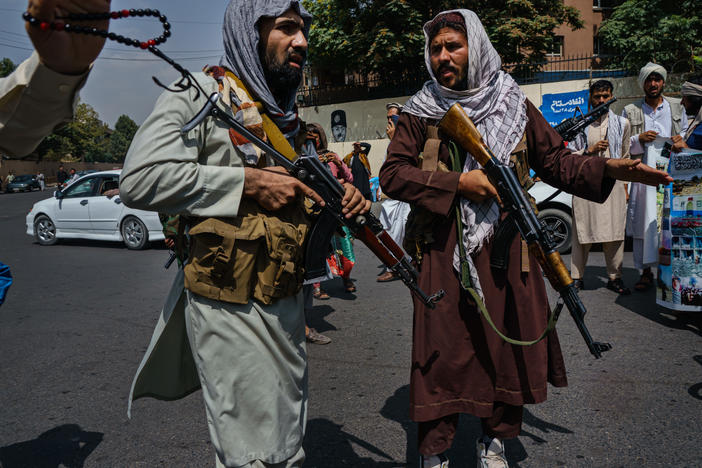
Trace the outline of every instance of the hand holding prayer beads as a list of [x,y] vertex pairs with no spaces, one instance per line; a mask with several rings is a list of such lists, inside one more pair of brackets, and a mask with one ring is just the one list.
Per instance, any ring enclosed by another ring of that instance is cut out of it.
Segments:
[[[31,0],[28,9],[22,16],[27,23],[26,29],[43,63],[55,71],[66,74],[79,74],[85,72],[101,51],[106,39],[114,40],[119,43],[144,49],[164,43],[171,34],[171,26],[164,15],[157,10],[147,9],[134,9],[109,12],[110,0],[91,0],[80,2],[73,0]],[[163,32],[160,36],[143,41],[108,32],[110,18],[149,17],[157,18],[161,23]],[[67,32],[77,34],[63,34]]]

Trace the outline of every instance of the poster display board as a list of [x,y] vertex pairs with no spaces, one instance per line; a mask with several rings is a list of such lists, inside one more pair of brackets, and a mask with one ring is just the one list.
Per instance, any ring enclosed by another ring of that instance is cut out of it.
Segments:
[[659,190],[658,204],[659,210],[659,262],[656,300],[658,304],[667,308],[680,311],[702,311],[702,151],[686,149],[679,153],[670,152],[671,143],[670,139],[657,138],[648,148],[648,157],[655,157],[657,167],[668,172],[674,179],[673,183]]

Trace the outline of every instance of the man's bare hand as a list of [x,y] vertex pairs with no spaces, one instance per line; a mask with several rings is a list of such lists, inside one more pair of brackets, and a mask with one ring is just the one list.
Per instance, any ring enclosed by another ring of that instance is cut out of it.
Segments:
[[684,140],[680,135],[676,135],[672,136],[673,145],[671,149],[672,152],[679,153],[682,149],[686,148],[689,148],[685,141]]
[[392,140],[393,139],[396,127],[395,126],[392,122],[388,122],[387,126],[386,127],[386,133],[390,140]]
[[641,160],[621,159],[607,159],[605,173],[608,176],[619,180],[642,183],[648,185],[656,186],[661,184],[665,185],[673,181],[673,178],[665,172],[655,169],[642,163]]
[[[78,34],[52,30],[44,31],[27,23],[26,28],[28,34],[44,65],[58,73],[75,75],[84,73],[95,60],[104,46],[105,39],[99,36]],[[40,21],[55,22],[57,17],[73,14],[102,13],[110,12],[110,0],[30,0],[28,6],[28,12]],[[109,20],[80,22],[81,26],[88,26],[103,30],[107,30],[109,26]]]
[[652,130],[650,130],[639,134],[638,138],[641,144],[645,144],[654,141],[658,133]]
[[590,154],[596,154],[603,151],[607,150],[609,144],[607,140],[600,140],[594,145],[588,148],[587,151]]
[[354,216],[368,212],[371,206],[371,201],[364,198],[360,191],[356,187],[349,183],[344,183],[343,185],[345,189],[345,194],[342,200],[342,211],[347,219],[349,219]]
[[485,172],[481,169],[477,169],[461,174],[459,179],[458,190],[463,197],[479,203],[492,198],[499,197],[496,189],[489,180]]
[[257,201],[262,208],[271,211],[276,211],[292,203],[301,196],[310,198],[321,206],[325,205],[323,199],[313,190],[289,174],[281,167],[274,167],[263,169],[259,169],[247,167],[245,171],[245,176],[243,196]]

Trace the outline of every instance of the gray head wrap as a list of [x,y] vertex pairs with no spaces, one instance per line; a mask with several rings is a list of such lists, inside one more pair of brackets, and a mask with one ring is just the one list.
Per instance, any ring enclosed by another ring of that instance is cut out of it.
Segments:
[[[258,50],[259,38],[258,22],[263,17],[278,17],[291,8],[297,11],[305,23],[303,35],[308,36],[312,17],[304,8],[299,0],[230,0],[225,13],[223,28],[223,38],[225,53],[220,61],[220,65],[227,68],[243,81],[251,94],[262,101],[269,115],[288,137],[290,133],[289,128],[297,119],[295,108],[295,95],[297,90],[291,90],[282,108],[278,106],[266,81]],[[297,131],[295,127],[293,134]]]
[[647,78],[653,73],[657,73],[662,76],[664,81],[667,81],[667,71],[663,66],[650,62],[641,68],[638,78],[638,81],[642,89]]

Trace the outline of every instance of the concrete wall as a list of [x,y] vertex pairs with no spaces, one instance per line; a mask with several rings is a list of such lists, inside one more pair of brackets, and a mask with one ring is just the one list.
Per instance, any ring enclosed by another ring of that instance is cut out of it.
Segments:
[[[350,102],[314,107],[307,107],[299,109],[300,117],[307,122],[315,122],[321,124],[327,134],[330,149],[343,156],[351,152],[353,141],[365,141],[372,145],[369,157],[373,174],[377,176],[378,170],[384,159],[389,140],[385,134],[386,122],[386,112],[385,105],[389,102],[406,102],[410,96],[402,96],[387,99]],[[574,80],[569,81],[527,85],[521,86],[528,99],[538,107],[542,102],[542,95],[578,91],[588,89],[590,80]],[[615,85],[614,94],[619,100],[611,107],[614,112],[621,113],[625,105],[643,97],[642,91],[635,76],[624,78],[607,78]],[[346,111],[347,127],[347,134],[345,142],[335,143],[331,132],[331,113],[339,109]],[[670,75],[666,89],[678,91],[683,80],[681,75]],[[676,95],[676,92],[667,92],[666,95]]]

